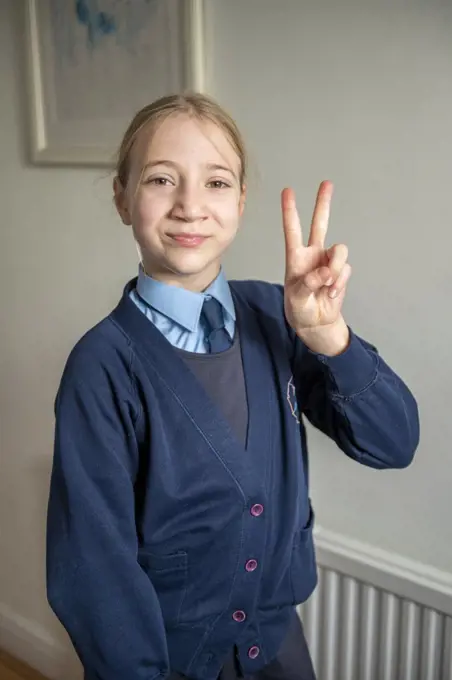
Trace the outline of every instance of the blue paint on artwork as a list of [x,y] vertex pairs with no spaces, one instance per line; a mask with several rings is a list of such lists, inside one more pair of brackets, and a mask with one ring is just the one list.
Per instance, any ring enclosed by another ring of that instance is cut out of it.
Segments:
[[97,17],[97,25],[99,30],[103,35],[107,35],[115,32],[116,28],[116,24],[114,18],[110,15],[104,12],[100,12]]
[[87,3],[80,0],[75,3],[76,16],[81,24],[89,25],[90,19],[90,12]]
[[150,23],[164,0],[72,0],[68,3],[61,0],[49,0],[50,5],[51,27],[56,54],[63,62],[75,64],[80,54],[80,48],[84,49],[87,55],[93,55],[104,48],[108,42],[113,40],[115,45],[132,55],[141,48],[143,33],[148,32]]
[[102,11],[98,11],[98,5],[96,0],[76,0],[75,5],[75,11],[78,22],[87,28],[88,41],[91,47],[95,46],[97,42],[107,35],[113,34],[116,30],[116,23],[114,17],[109,13]]

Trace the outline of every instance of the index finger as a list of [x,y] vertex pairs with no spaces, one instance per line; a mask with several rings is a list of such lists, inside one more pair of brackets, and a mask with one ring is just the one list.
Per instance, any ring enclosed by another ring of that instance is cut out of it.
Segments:
[[313,216],[308,244],[309,246],[313,245],[323,248],[325,243],[325,239],[328,228],[330,209],[333,192],[333,184],[329,181],[323,181],[320,185],[318,192],[315,206]]
[[292,266],[303,245],[302,231],[298,212],[296,207],[295,194],[291,188],[286,188],[282,190],[281,198],[282,218],[285,238],[286,254],[286,266]]

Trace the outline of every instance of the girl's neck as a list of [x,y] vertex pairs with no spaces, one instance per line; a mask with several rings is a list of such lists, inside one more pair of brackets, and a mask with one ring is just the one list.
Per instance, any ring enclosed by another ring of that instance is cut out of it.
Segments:
[[142,261],[141,265],[145,274],[150,277],[165,284],[183,288],[195,292],[201,292],[207,289],[217,277],[220,271],[221,266],[211,267],[204,271],[194,274],[182,274],[168,270],[160,270]]

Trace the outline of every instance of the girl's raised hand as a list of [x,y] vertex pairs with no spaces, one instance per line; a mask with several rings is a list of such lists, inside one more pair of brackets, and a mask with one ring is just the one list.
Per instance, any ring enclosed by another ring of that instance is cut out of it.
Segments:
[[318,350],[331,349],[331,353],[337,353],[345,349],[348,341],[348,330],[341,314],[341,310],[351,269],[347,261],[349,249],[343,244],[334,245],[327,249],[325,243],[328,226],[333,188],[332,182],[324,181],[319,187],[307,246],[304,242],[294,194],[291,189],[283,189],[281,197],[283,222],[286,250],[286,265],[284,291],[284,305],[287,321],[301,339],[318,346]]

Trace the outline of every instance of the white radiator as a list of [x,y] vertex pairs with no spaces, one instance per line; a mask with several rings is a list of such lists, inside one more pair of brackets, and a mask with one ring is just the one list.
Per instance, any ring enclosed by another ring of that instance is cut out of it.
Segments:
[[319,585],[310,600],[299,608],[316,671],[319,680],[452,680],[452,577],[436,570],[415,567],[407,561],[338,537],[321,531],[316,539],[319,567]]

